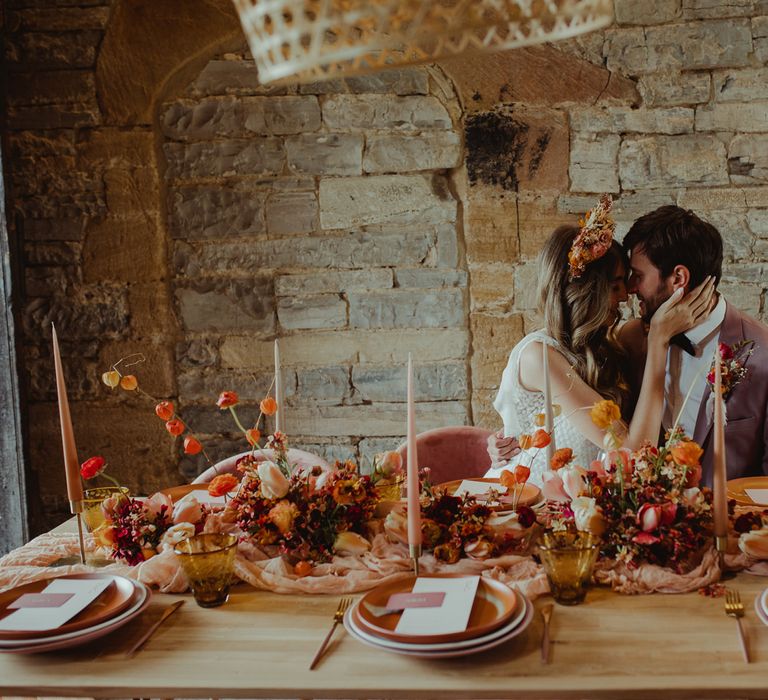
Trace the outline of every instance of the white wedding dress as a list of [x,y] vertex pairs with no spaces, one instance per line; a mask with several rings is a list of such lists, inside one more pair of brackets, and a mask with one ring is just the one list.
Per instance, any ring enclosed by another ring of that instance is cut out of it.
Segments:
[[[503,373],[498,393],[493,406],[502,418],[505,436],[517,436],[523,433],[533,433],[537,428],[534,422],[537,414],[544,413],[544,397],[542,392],[527,390],[520,382],[519,367],[520,355],[526,346],[532,342],[537,341],[553,347],[572,363],[571,355],[543,330],[538,330],[526,336],[511,351],[507,365]],[[598,458],[600,448],[590,441],[568,420],[568,416],[562,414],[554,419],[554,439],[556,448],[569,447],[573,450],[574,458],[573,463],[586,467],[594,460]],[[522,463],[531,468],[530,482],[541,487],[543,473],[550,470],[546,457],[546,449],[538,450],[534,448],[516,455],[507,465],[487,471],[485,477],[498,477],[503,469],[508,469]],[[552,403],[558,403],[558,396],[552,396]]]

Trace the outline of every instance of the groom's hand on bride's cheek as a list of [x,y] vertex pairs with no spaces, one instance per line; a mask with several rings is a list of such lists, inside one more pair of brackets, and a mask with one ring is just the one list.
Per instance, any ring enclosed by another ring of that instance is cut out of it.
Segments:
[[487,441],[489,455],[491,458],[491,468],[497,468],[506,463],[520,452],[519,444],[516,437],[504,437],[502,430],[490,435]]

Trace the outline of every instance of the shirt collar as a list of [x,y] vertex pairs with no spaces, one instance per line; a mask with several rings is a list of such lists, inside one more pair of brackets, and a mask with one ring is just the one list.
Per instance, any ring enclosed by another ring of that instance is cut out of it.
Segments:
[[699,324],[691,329],[685,332],[685,334],[694,346],[699,346],[707,338],[721,326],[724,320],[726,311],[726,303],[723,295],[719,293],[719,298],[717,304],[707,318]]

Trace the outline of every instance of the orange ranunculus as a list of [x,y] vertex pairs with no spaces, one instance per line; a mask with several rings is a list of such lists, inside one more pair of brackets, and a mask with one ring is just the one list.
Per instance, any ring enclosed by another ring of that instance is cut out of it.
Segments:
[[527,481],[530,475],[530,468],[526,466],[522,465],[516,465],[514,472],[515,479],[517,484],[524,485]]
[[559,469],[567,465],[573,458],[573,449],[566,447],[555,450],[551,460],[551,467],[555,470]]
[[222,391],[216,403],[219,408],[222,409],[228,408],[237,404],[239,400],[237,393],[232,391]]
[[155,412],[158,417],[163,420],[166,421],[170,420],[174,414],[174,406],[172,402],[168,401],[160,401],[155,407]]
[[616,421],[620,420],[621,416],[620,410],[617,404],[611,400],[603,400],[596,403],[591,410],[591,418],[594,424],[599,428],[603,430],[608,430]]
[[239,482],[236,476],[232,474],[220,474],[212,479],[208,486],[208,493],[214,497],[219,497],[224,495],[236,488]]
[[548,432],[543,429],[539,429],[533,434],[532,441],[532,446],[537,448],[541,448],[545,447],[550,444],[551,438]]
[[695,442],[690,440],[683,440],[674,445],[671,449],[671,453],[674,460],[677,464],[692,467],[698,466],[703,452],[702,448]]
[[265,415],[273,415],[277,410],[277,403],[275,399],[270,396],[266,396],[260,403],[260,411]]
[[517,483],[515,476],[511,471],[505,469],[501,472],[500,479],[500,484],[507,488],[513,488]]
[[175,436],[181,435],[184,431],[185,427],[182,421],[178,419],[172,419],[167,421],[165,425],[167,431],[171,434]]
[[193,436],[189,435],[184,438],[183,447],[185,454],[191,454],[189,455],[199,454],[202,450],[202,444]]
[[258,445],[258,442],[261,436],[261,434],[258,428],[253,428],[246,431],[245,434],[246,439],[250,445],[254,446]]
[[521,450],[525,450],[529,449],[532,445],[532,436],[529,434],[523,434],[518,437],[519,446]]
[[80,471],[82,478],[88,480],[95,477],[103,471],[106,465],[105,459],[100,456],[95,456],[89,458],[81,464]]

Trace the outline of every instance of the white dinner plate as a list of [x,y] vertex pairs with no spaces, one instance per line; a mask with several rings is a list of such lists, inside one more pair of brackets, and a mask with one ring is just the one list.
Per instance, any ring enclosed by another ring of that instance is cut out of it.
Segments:
[[[382,650],[414,657],[440,659],[468,655],[491,649],[504,643],[521,634],[530,624],[534,616],[534,606],[528,599],[521,595],[523,606],[525,611],[522,618],[516,626],[490,640],[498,630],[481,638],[476,638],[472,646],[458,646],[461,642],[451,643],[448,649],[429,651],[422,648],[427,645],[414,645],[394,642],[392,646],[385,646],[380,638],[376,638],[370,635],[363,636],[355,627],[351,621],[350,610],[345,614],[344,621],[345,627],[351,636],[366,645]],[[389,644],[391,640],[386,640]]]
[[520,624],[527,612],[523,596],[518,591],[513,589],[516,599],[516,610],[508,623],[483,635],[457,641],[428,644],[401,642],[379,636],[361,627],[355,620],[353,612],[355,607],[360,605],[360,600],[351,608],[349,623],[359,637],[363,637],[380,646],[392,649],[434,651],[444,651],[470,647],[496,638],[508,633]]
[[128,608],[113,618],[96,625],[65,634],[32,639],[18,640],[6,640],[0,641],[0,653],[30,653],[40,651],[47,651],[81,644],[109,633],[127,622],[142,612],[150,602],[151,596],[151,590],[143,583],[131,580],[136,589],[135,595]]
[[765,624],[768,625],[768,588],[755,598],[755,609],[759,619]]

